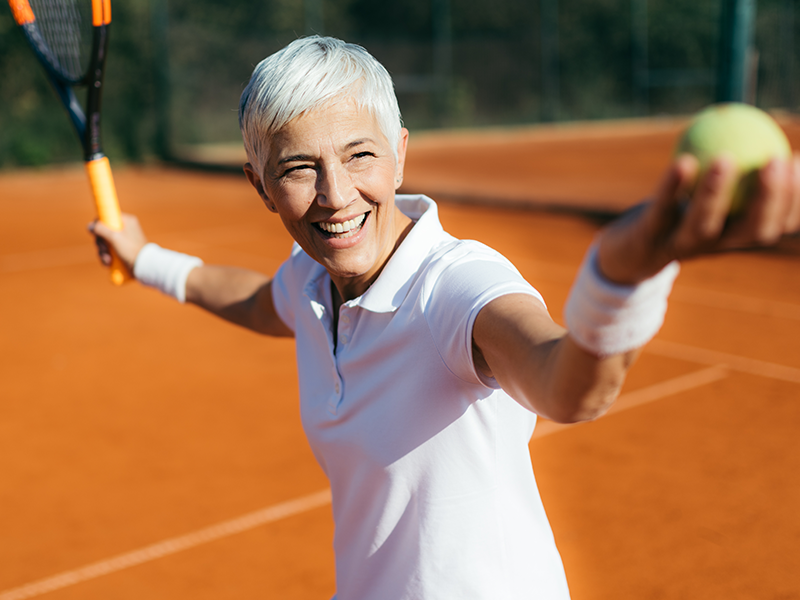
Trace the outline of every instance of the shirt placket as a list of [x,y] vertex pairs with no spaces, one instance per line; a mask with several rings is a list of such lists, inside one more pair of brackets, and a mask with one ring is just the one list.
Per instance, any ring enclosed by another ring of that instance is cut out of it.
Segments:
[[328,413],[332,416],[336,416],[338,407],[341,402],[344,390],[343,381],[339,371],[337,358],[333,342],[333,319],[330,311],[326,306],[326,299],[323,289],[328,286],[318,279],[308,283],[304,292],[310,301],[311,307],[317,318],[327,342],[327,352],[330,369],[330,385],[328,394],[327,407]]
[[340,366],[345,359],[352,339],[356,307],[347,303],[341,306],[338,320],[337,343],[336,351],[332,355],[334,367],[333,372],[334,378],[334,393],[329,404],[329,412],[333,415],[337,414],[338,409],[344,397],[345,391],[345,385]]

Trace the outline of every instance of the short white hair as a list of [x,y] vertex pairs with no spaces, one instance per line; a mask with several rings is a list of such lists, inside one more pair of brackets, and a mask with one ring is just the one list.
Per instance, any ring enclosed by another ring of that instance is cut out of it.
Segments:
[[368,110],[376,119],[382,133],[390,143],[396,159],[402,124],[402,120],[391,77],[386,69],[362,47],[329,37],[312,36],[298,39],[260,62],[255,68],[248,84],[241,95],[239,110],[239,124],[248,158],[261,177],[268,152],[270,138],[296,117],[329,103],[348,96],[355,100],[359,108]]

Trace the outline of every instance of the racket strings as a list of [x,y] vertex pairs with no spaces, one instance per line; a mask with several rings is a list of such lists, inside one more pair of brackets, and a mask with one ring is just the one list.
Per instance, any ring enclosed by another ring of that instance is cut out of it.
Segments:
[[85,0],[29,0],[40,32],[50,52],[50,60],[53,66],[64,78],[74,82],[81,80],[87,72],[92,40],[92,20],[90,3]]

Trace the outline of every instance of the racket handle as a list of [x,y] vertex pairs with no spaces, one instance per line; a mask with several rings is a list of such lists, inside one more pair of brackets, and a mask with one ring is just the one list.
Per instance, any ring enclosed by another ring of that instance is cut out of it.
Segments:
[[[85,163],[97,210],[99,220],[112,229],[119,231],[122,229],[122,223],[120,210],[109,161],[107,157],[103,156],[96,159],[90,160]],[[131,274],[112,250],[111,281],[116,285],[121,285],[132,278]]]

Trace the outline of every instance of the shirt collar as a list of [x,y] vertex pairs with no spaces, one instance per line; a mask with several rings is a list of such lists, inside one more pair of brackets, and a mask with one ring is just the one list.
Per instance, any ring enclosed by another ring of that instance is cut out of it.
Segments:
[[441,241],[444,231],[439,221],[437,206],[433,200],[423,195],[396,195],[395,200],[397,208],[416,223],[387,262],[379,276],[362,296],[353,300],[353,303],[367,310],[378,313],[393,312],[401,305],[420,267],[432,248]]

